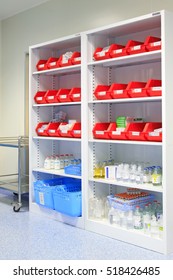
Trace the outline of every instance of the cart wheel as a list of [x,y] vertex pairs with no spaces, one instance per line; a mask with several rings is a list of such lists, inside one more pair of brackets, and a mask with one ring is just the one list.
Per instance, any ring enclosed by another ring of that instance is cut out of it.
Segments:
[[21,207],[19,206],[13,206],[13,211],[15,212],[19,212]]

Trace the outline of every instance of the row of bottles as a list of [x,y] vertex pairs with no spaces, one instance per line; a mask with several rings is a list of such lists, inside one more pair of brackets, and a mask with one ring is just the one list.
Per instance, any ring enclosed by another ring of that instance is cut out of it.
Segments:
[[139,184],[151,183],[155,186],[161,186],[162,184],[162,167],[160,166],[151,166],[150,167],[148,163],[140,163],[142,162],[136,163],[114,163],[114,160],[111,160],[107,161],[97,162],[97,163],[94,168],[94,178],[103,178],[120,181]]
[[72,165],[76,165],[81,163],[81,159],[76,159],[73,154],[63,154],[59,155],[55,155],[47,156],[44,161],[44,168],[48,170],[53,169],[58,170],[63,169],[67,166]]
[[132,209],[127,211],[123,211],[117,208],[112,207],[109,202],[105,197],[96,197],[94,198],[90,198],[89,203],[89,218],[99,220],[108,220],[110,224],[118,226],[128,230],[140,230],[145,234],[152,237],[157,238],[163,238],[163,217],[162,206],[159,201],[155,200],[151,203],[149,203],[142,207],[140,205],[136,205],[136,207]]

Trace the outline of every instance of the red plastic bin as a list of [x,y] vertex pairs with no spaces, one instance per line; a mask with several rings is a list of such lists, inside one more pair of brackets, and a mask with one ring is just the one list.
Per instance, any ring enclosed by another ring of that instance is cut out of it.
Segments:
[[130,97],[127,91],[126,92],[127,84],[113,83],[115,84],[112,84],[108,92],[110,92],[110,94],[113,99],[128,98]]
[[81,88],[74,87],[74,89],[73,87],[69,93],[69,98],[74,102],[82,101],[81,100]]
[[37,135],[40,136],[48,136],[48,133],[47,128],[49,123],[47,122],[42,122],[38,123],[38,124],[35,130],[36,130]]
[[160,50],[161,48],[161,38],[157,37],[149,36],[146,38],[144,45],[145,44],[147,50],[150,51]]
[[47,61],[46,63],[47,67],[47,69],[51,69],[59,67],[58,62],[59,58],[54,57],[50,57]]
[[39,60],[37,64],[36,63],[36,67],[38,71],[42,71],[47,69],[47,63],[46,65],[47,61],[48,60]]
[[110,56],[113,58],[124,56],[126,53],[125,51],[124,53],[125,47],[124,45],[116,45],[117,47],[118,48],[114,49],[110,52]]
[[77,122],[73,124],[71,131],[71,136],[75,138],[81,138],[81,123]]
[[69,94],[71,90],[72,89],[68,89],[62,88],[58,90],[56,98],[57,98],[59,102],[71,102],[71,100],[69,96]]
[[128,94],[131,98],[144,97],[148,96],[147,92],[144,90],[143,89],[145,88],[146,84],[146,82],[143,82],[131,81],[127,86],[126,90]]
[[74,65],[71,63],[75,61],[72,59],[79,57],[80,55],[80,53],[78,52],[73,52],[70,57],[67,58],[66,55],[66,53],[62,54],[59,59],[58,61],[58,65],[61,67],[64,67]]
[[57,123],[49,123],[47,127],[47,130],[48,136],[57,137],[59,137],[60,136],[58,132],[58,128],[60,124],[60,122],[55,122]]
[[123,46],[116,44],[112,44],[109,46],[104,48],[100,47],[97,47],[95,51],[94,50],[93,58],[96,60],[100,60],[107,59],[111,58],[111,54],[113,50],[116,50],[122,48],[120,47],[124,47]]
[[162,128],[162,123],[160,122],[149,122],[151,123],[147,123],[144,129],[144,133],[145,137],[148,141],[154,141],[161,142],[162,140],[162,132],[156,132],[158,131],[154,132],[155,128],[156,129]]
[[162,94],[162,82],[161,80],[157,80],[152,79],[148,80],[148,81],[146,85],[145,90],[147,94],[147,95],[152,96],[161,96]]
[[109,129],[108,131],[110,123],[106,122],[107,123],[96,123],[94,126],[92,131],[93,133],[94,138],[103,139],[110,139],[109,133]]
[[127,139],[125,131],[121,131],[117,130],[116,131],[117,127],[116,123],[110,123],[108,130],[109,136],[111,139],[120,140],[127,140]]
[[61,122],[58,128],[58,132],[61,137],[72,137],[71,131],[73,126],[72,124],[69,129],[67,126],[69,124],[67,122],[63,122],[62,124]]
[[45,96],[47,104],[48,103],[58,103],[58,101],[56,97],[56,96],[58,92],[58,90],[49,90],[46,92],[46,96]]
[[46,96],[46,91],[39,91],[35,94],[34,99],[37,104],[45,104],[46,102],[45,94]]
[[74,65],[81,64],[81,53],[79,52],[74,52],[70,60],[71,60],[71,64]]
[[97,86],[94,91],[94,94],[96,98],[100,100],[107,99],[111,99],[112,97],[111,98],[111,93],[109,92],[110,86],[106,85],[97,85]]
[[143,42],[133,40],[129,40],[125,48],[126,49],[126,53],[131,55],[140,53],[145,52],[147,51],[145,46]]
[[143,132],[144,128],[146,124],[147,123],[129,123],[126,128],[125,131],[126,135],[129,140],[146,141],[145,134]]

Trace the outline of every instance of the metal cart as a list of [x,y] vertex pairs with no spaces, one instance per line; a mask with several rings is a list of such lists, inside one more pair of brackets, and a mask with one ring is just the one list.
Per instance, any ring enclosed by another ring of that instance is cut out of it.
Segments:
[[13,204],[13,211],[15,212],[19,212],[22,206],[22,194],[30,192],[29,191],[29,175],[28,168],[29,146],[29,138],[25,136],[21,136],[17,137],[0,137],[0,147],[14,148],[18,150],[18,153],[17,158],[18,162],[17,173],[11,174],[4,174],[0,175],[0,188],[1,188],[12,191],[14,194],[18,196],[18,201],[14,203]]

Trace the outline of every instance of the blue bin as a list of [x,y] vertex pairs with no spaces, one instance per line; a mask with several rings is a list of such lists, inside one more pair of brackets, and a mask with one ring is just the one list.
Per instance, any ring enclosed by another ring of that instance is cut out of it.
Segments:
[[69,184],[63,185],[57,187],[53,190],[53,194],[54,206],[55,210],[66,215],[68,215],[74,217],[78,217],[82,215],[82,200],[80,180],[76,180],[76,183]]

